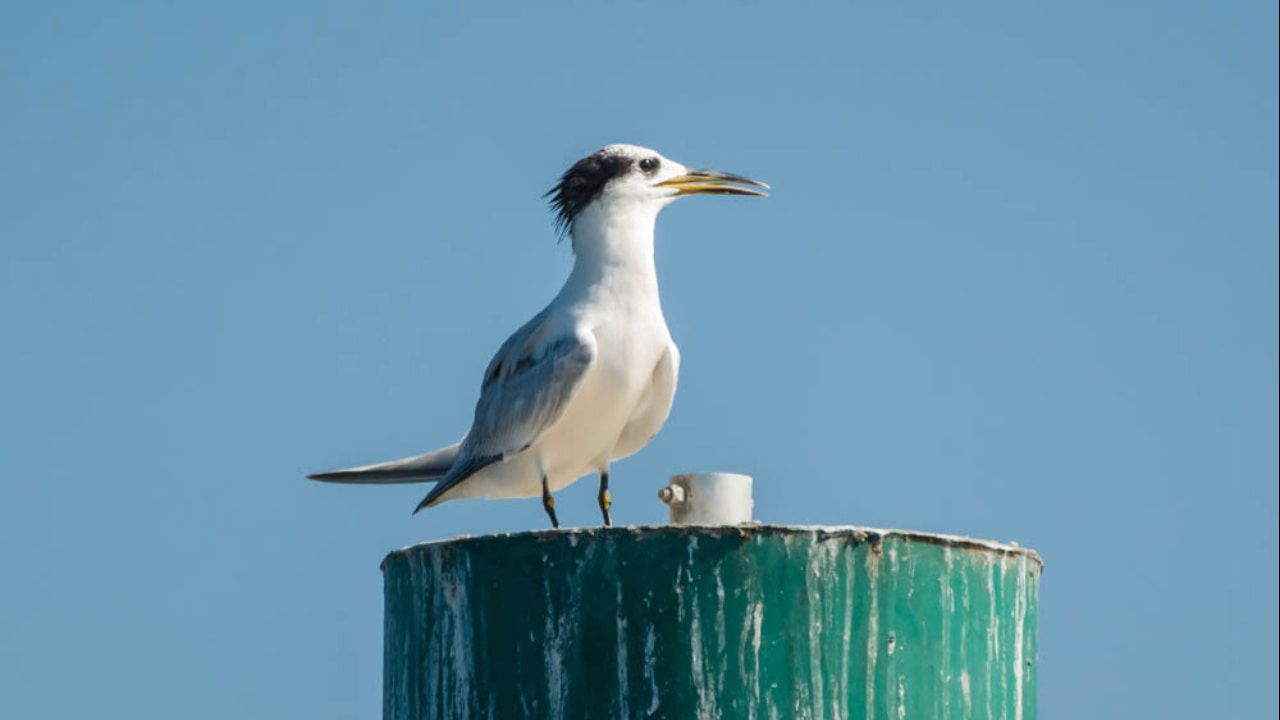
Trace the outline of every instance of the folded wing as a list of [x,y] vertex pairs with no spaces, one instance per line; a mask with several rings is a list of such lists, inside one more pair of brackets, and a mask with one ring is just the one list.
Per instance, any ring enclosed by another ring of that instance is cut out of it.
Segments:
[[310,479],[329,482],[359,484],[380,484],[430,482],[437,481],[446,475],[455,462],[461,443],[456,443],[425,454],[391,461],[310,475]]
[[548,329],[545,311],[505,342],[486,371],[471,430],[463,441],[454,464],[420,504],[416,511],[441,501],[445,493],[488,465],[508,459],[533,445],[542,434],[558,420],[595,360],[596,354],[595,340],[590,334],[573,332],[555,333]]

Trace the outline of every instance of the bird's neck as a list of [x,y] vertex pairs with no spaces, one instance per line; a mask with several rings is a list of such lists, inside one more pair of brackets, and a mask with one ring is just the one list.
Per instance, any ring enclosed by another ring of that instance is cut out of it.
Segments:
[[593,206],[586,209],[576,218],[570,231],[575,257],[575,264],[566,287],[589,288],[621,294],[651,294],[656,300],[658,291],[654,253],[654,232],[657,213],[642,206],[615,208],[605,211]]

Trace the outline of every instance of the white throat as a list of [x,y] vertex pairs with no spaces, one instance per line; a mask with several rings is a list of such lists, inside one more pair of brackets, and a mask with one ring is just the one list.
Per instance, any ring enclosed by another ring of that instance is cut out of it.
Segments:
[[658,290],[654,254],[654,234],[657,214],[661,207],[657,203],[621,200],[612,202],[594,202],[575,218],[570,231],[575,260],[574,268],[567,285],[590,286],[606,284],[617,293],[651,293],[656,297]]

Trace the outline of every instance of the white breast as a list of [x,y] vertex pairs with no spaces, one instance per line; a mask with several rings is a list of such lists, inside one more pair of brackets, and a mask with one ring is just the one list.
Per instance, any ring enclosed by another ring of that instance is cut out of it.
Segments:
[[668,348],[654,368],[646,392],[636,405],[613,450],[610,459],[615,460],[630,456],[646,446],[661,429],[668,417],[673,404],[677,384],[680,358],[678,350],[674,343],[669,343]]
[[642,318],[614,312],[609,321],[592,329],[597,341],[598,357],[562,417],[530,450],[541,462],[553,490],[566,486],[583,475],[606,469],[610,461],[635,452],[643,443],[623,453],[618,452],[622,439],[637,416],[646,415],[655,395],[664,396],[675,389],[654,388],[655,369],[666,355],[670,345],[669,336],[659,313]]

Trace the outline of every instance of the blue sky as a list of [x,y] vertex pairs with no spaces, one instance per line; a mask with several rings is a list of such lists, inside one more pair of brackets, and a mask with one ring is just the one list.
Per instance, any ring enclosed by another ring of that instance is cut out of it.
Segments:
[[[484,365],[502,340],[555,293],[572,263],[540,195],[573,160],[610,141],[647,144],[682,162],[755,175],[776,188],[768,201],[697,197],[666,210],[658,226],[658,261],[668,322],[683,354],[681,385],[668,427],[646,451],[614,467],[615,519],[628,524],[663,520],[654,492],[671,472],[711,469],[754,474],[759,520],[905,527],[1019,541],[1046,557],[1041,603],[1041,708],[1044,717],[1269,718],[1277,713],[1277,10],[1273,2],[988,4],[758,3],[492,4],[464,9],[440,4],[145,3],[8,5],[0,13],[0,329],[0,568],[0,716],[28,717],[338,718],[376,716],[380,696],[382,555],[414,541],[544,526],[537,501],[451,503],[410,518],[422,487],[352,488],[305,483],[304,472],[410,454],[457,438],[467,425]],[[565,490],[557,505],[566,524],[597,522],[591,481]]]

